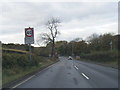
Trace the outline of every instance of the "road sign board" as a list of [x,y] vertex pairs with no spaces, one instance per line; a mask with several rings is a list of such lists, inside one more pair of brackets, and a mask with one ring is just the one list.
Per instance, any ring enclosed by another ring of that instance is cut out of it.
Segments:
[[32,28],[28,27],[30,28],[25,28],[25,44],[34,44],[34,28]]
[[32,37],[34,33],[33,30],[33,28],[28,27],[30,28],[25,28],[25,33],[26,37]]

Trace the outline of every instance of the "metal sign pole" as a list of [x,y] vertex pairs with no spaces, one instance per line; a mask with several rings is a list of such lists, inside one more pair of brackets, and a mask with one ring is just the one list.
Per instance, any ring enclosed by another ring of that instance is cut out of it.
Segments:
[[31,44],[29,42],[29,54],[30,62],[32,60],[31,55]]
[[29,46],[29,58],[31,62],[32,60],[32,55],[31,48],[31,44],[34,44],[34,28],[32,28],[28,27],[30,28],[25,28],[25,37],[24,41],[25,39],[25,44],[28,44]]

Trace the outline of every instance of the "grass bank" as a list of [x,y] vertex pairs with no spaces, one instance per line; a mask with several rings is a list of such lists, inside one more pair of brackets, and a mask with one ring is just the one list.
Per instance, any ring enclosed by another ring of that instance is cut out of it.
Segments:
[[11,53],[3,53],[3,60],[2,64],[3,63],[2,78],[2,84],[4,85],[14,81],[24,76],[37,71],[46,67],[56,62],[58,60],[56,59],[52,59],[47,57],[43,57],[35,55],[32,55],[32,61],[29,61],[29,55],[27,54],[21,54],[15,53],[17,54],[13,53],[15,54]]

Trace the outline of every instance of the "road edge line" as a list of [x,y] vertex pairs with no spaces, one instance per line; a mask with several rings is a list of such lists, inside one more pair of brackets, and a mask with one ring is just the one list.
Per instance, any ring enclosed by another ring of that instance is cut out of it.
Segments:
[[19,86],[33,78],[35,75],[32,76],[21,82],[13,87],[12,86],[13,89]]

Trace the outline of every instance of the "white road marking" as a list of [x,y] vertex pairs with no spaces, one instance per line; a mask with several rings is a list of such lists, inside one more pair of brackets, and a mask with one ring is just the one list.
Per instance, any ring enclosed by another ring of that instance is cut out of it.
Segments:
[[78,71],[78,67],[77,66],[73,66],[77,69]]
[[33,76],[32,76],[28,78],[22,82],[18,84],[11,88],[15,88],[19,86],[29,80],[35,76],[34,74]]
[[86,79],[90,79],[83,73],[82,74]]

